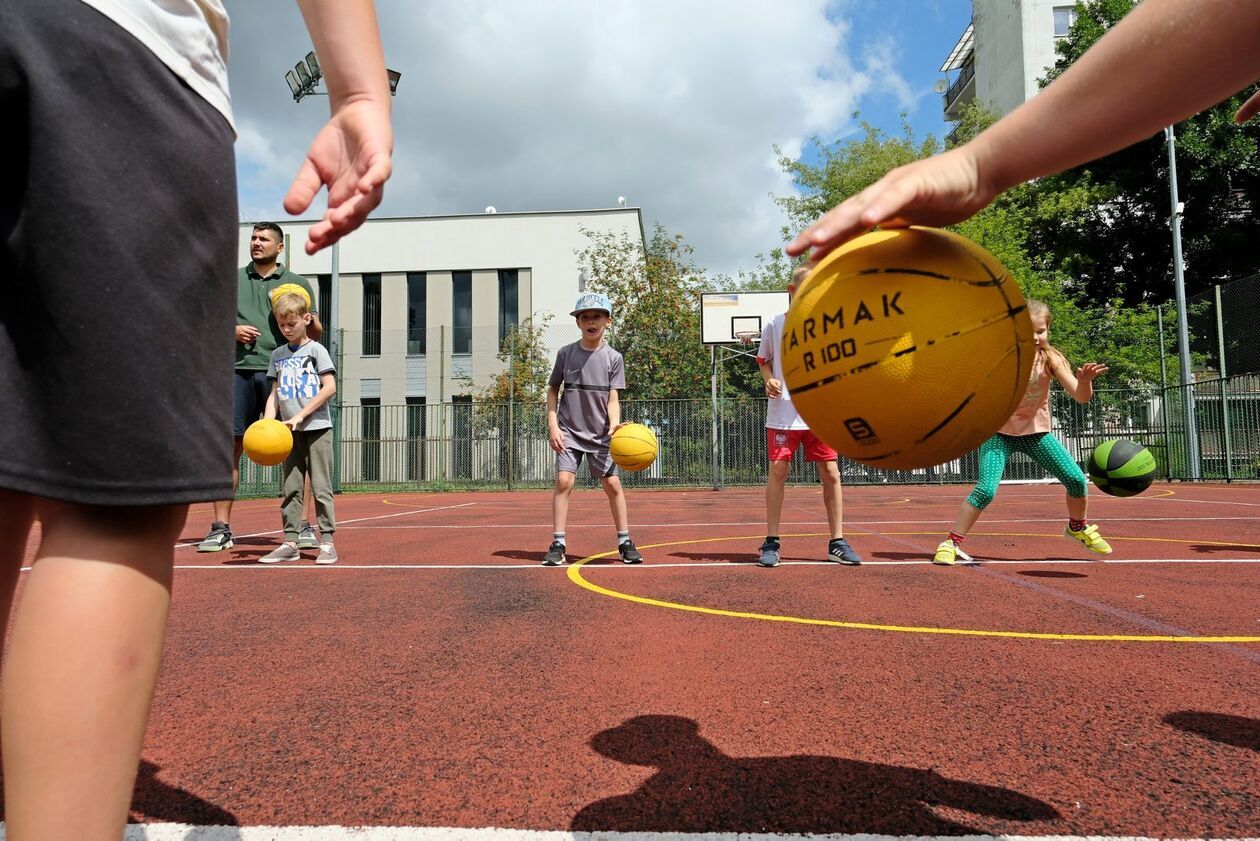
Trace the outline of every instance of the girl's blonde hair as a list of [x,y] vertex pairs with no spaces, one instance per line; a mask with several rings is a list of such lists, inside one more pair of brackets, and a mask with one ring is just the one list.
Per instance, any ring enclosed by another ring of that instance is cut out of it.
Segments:
[[[1072,366],[1063,353],[1046,341],[1039,347],[1037,352],[1052,371],[1060,366],[1070,374],[1072,370]],[[1052,323],[1053,316],[1047,304],[1037,299],[1027,299],[1026,303],[1031,318],[1044,317],[1048,331]]]
[[306,315],[309,311],[306,298],[296,293],[289,292],[279,295],[275,300],[272,307],[274,315],[279,316],[293,315],[302,316]]

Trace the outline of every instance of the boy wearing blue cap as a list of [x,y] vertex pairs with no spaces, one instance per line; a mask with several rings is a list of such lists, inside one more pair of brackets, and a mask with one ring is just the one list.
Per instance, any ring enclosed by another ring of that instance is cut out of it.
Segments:
[[625,388],[623,357],[603,340],[604,334],[611,321],[611,304],[606,295],[590,292],[579,296],[572,313],[581,332],[581,340],[560,348],[549,381],[547,408],[550,444],[556,453],[556,483],[553,498],[553,541],[544,557],[543,566],[557,566],[566,562],[565,530],[569,499],[580,463],[585,457],[591,477],[598,477],[607,496],[618,535],[618,552],[623,563],[636,564],[644,560],[630,538],[625,496],[610,454],[610,436],[621,425],[618,390]]

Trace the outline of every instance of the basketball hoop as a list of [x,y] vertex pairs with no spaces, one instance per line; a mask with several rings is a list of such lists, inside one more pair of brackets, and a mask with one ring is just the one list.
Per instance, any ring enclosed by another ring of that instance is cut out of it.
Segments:
[[741,345],[749,346],[760,339],[760,331],[736,331],[734,336]]

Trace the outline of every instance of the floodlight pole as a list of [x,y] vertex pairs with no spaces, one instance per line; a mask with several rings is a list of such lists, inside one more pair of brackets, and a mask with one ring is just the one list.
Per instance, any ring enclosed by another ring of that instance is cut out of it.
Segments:
[[1187,445],[1186,449],[1190,479],[1201,479],[1201,464],[1189,346],[1188,323],[1184,282],[1181,236],[1181,222],[1183,208],[1178,196],[1174,128],[1170,125],[1165,128],[1169,165],[1169,183],[1171,208],[1170,225],[1172,230],[1173,262],[1178,329],[1178,343],[1181,386],[1183,390],[1182,409]]
[[718,433],[718,369],[717,346],[711,343],[710,347],[711,355],[711,443],[712,465],[712,485],[714,490],[720,490],[719,446]]

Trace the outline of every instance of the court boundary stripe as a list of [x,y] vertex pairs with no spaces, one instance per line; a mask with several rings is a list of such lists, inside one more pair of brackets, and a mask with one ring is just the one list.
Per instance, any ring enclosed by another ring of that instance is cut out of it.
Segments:
[[[338,527],[348,524],[376,520],[401,517],[413,514],[464,508],[477,505],[475,502],[471,502],[424,509],[418,509],[388,514],[354,518],[339,522]],[[239,535],[241,538],[265,536],[283,533],[283,529],[275,529],[266,531]],[[176,543],[174,548],[179,549],[197,546],[200,541],[185,543]]]

